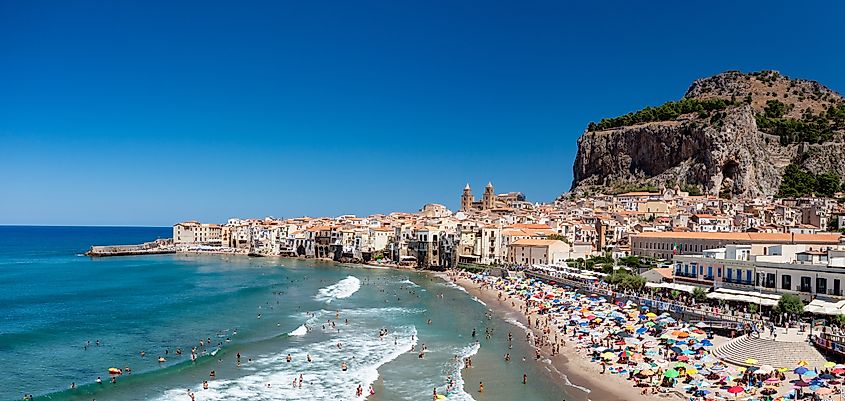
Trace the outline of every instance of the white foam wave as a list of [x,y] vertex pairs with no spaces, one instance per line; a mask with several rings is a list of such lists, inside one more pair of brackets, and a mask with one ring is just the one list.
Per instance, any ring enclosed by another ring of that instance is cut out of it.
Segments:
[[517,320],[509,317],[504,320],[507,322],[522,329],[526,334],[530,334],[533,335],[533,332],[526,326]]
[[448,286],[459,290],[465,293],[468,293],[468,291],[462,286],[455,283],[451,281],[447,281],[446,284]]
[[556,373],[563,378],[565,385],[578,389],[586,393],[590,393],[591,389],[583,386],[577,385],[571,382],[567,375],[562,372],[555,367],[552,363],[550,359],[544,359],[543,363],[544,361],[548,365],[548,369]]
[[420,286],[409,279],[406,279],[402,281],[401,280],[400,284],[411,285],[409,286],[416,287],[420,287]]
[[[192,389],[200,400],[217,401],[239,399],[262,400],[290,400],[294,401],[317,400],[350,400],[361,401],[366,400],[368,387],[378,379],[378,368],[407,352],[417,344],[417,332],[415,326],[403,326],[394,329],[381,340],[376,334],[369,335],[360,330],[352,328],[334,333],[331,339],[307,345],[307,349],[293,348],[286,349],[277,354],[260,356],[251,363],[242,366],[242,370],[250,373],[240,378],[210,381],[208,391],[199,386]],[[187,400],[185,388],[167,390],[158,400]],[[301,374],[303,378],[302,388],[292,386],[293,381]],[[355,397],[355,390],[360,385],[365,391],[362,397]],[[348,370],[344,372],[340,367],[340,361],[348,362]],[[287,353],[294,357],[290,363],[286,361]],[[306,361],[306,352],[311,356],[312,362]],[[342,349],[337,348],[338,341],[344,345]]]
[[347,298],[351,296],[360,289],[361,283],[359,279],[353,276],[348,276],[337,283],[321,289],[318,292],[315,299],[329,303],[333,300]]
[[461,349],[458,353],[459,357],[456,363],[454,377],[455,383],[455,387],[447,397],[450,400],[474,401],[474,398],[464,390],[464,385],[465,383],[461,371],[466,367],[464,359],[473,356],[480,350],[480,344],[476,342]]
[[307,326],[304,324],[302,325],[301,325],[297,328],[289,333],[287,334],[290,336],[302,336],[306,334],[307,334],[308,330]]
[[473,295],[472,299],[477,302],[485,306],[487,306],[487,304],[478,298],[474,296]]

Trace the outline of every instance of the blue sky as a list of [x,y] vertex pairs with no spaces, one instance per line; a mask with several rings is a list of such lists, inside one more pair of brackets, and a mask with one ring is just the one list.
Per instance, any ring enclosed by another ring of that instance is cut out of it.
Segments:
[[0,224],[78,224],[167,225],[186,218],[220,222],[233,215],[242,217],[357,214],[416,210],[426,202],[439,202],[456,209],[463,184],[470,182],[479,196],[488,180],[500,191],[524,191],[530,200],[550,201],[570,187],[577,138],[588,122],[681,97],[692,80],[727,70],[775,69],[790,76],[817,80],[842,93],[845,89],[845,35],[840,27],[845,10],[841,2],[633,2],[429,1],[155,2],[2,1],[0,9]]

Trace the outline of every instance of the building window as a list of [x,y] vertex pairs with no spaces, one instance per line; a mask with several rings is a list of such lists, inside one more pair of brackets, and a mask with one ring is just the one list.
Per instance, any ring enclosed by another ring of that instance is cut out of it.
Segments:
[[781,288],[785,290],[791,290],[791,276],[789,275],[783,275],[781,276],[782,280],[782,286]]
[[800,286],[799,291],[804,292],[811,292],[811,277],[806,276],[802,276],[800,279]]
[[821,294],[826,294],[827,292],[827,282],[826,278],[816,278],[816,293]]

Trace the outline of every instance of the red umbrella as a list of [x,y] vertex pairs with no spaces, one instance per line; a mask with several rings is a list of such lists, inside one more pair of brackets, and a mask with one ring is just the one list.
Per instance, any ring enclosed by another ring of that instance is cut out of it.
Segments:
[[845,369],[840,368],[836,368],[831,371],[832,375],[833,374],[839,375],[845,373]]
[[734,386],[730,388],[727,391],[732,394],[736,394],[740,393],[744,391],[744,388],[740,386]]

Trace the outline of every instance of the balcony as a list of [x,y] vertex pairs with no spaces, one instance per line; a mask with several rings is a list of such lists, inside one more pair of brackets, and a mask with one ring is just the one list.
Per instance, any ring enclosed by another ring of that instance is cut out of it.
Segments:
[[754,282],[749,280],[745,280],[733,278],[724,278],[723,281],[724,283],[740,285],[753,286]]
[[691,272],[687,273],[680,271],[676,271],[674,274],[675,277],[681,277],[697,279],[698,277],[696,273]]

